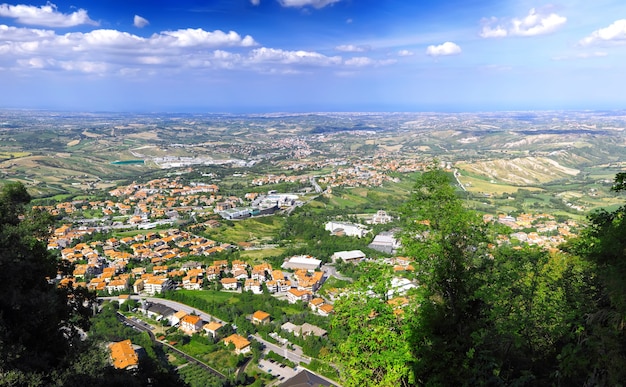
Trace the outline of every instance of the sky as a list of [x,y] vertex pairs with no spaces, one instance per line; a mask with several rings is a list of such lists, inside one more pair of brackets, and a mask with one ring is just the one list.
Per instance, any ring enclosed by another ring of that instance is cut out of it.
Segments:
[[558,0],[554,2],[517,0],[169,0],[56,1],[0,4],[0,108],[44,109],[74,111],[167,112],[228,112],[239,113],[334,111],[445,111],[571,110],[626,109],[626,5],[623,0]]

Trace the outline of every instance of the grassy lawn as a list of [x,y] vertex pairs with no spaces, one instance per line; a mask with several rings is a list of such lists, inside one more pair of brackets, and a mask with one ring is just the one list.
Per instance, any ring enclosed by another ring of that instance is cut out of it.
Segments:
[[245,259],[251,260],[255,262],[260,262],[268,257],[279,256],[283,254],[286,250],[286,248],[279,247],[275,248],[256,250],[245,250],[240,252],[240,256]]
[[233,293],[216,291],[208,290],[186,290],[182,289],[177,291],[178,292],[190,296],[202,299],[206,301],[225,302],[232,304],[239,302],[238,293]]
[[277,232],[284,224],[284,218],[277,216],[267,216],[265,217],[251,218],[234,222],[234,227],[223,227],[210,231],[211,235],[214,235],[216,239],[226,240],[234,243],[238,242],[249,241],[253,239],[274,238]]

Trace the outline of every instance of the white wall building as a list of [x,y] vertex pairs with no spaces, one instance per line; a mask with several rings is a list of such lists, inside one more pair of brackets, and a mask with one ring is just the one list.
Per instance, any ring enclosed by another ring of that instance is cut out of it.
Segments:
[[359,224],[350,223],[346,222],[332,222],[332,221],[325,224],[325,230],[330,232],[332,234],[339,234],[340,232],[347,236],[355,236],[360,238],[366,235],[370,231],[363,226]]

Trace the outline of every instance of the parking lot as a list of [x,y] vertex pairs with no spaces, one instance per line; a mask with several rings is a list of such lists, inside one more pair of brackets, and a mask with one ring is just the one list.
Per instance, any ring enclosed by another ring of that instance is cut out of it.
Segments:
[[294,370],[293,368],[283,365],[272,360],[260,359],[259,362],[259,368],[264,371],[277,377],[277,385],[289,379],[297,374],[300,370],[297,368]]

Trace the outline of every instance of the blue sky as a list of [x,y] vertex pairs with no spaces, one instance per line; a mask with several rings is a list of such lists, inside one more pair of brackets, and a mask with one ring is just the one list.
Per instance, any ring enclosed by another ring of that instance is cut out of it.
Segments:
[[505,1],[481,0],[293,0],[143,1],[125,0],[0,3],[0,107],[98,111],[243,112],[288,111],[480,111],[503,110],[626,109],[626,6],[622,0]]

